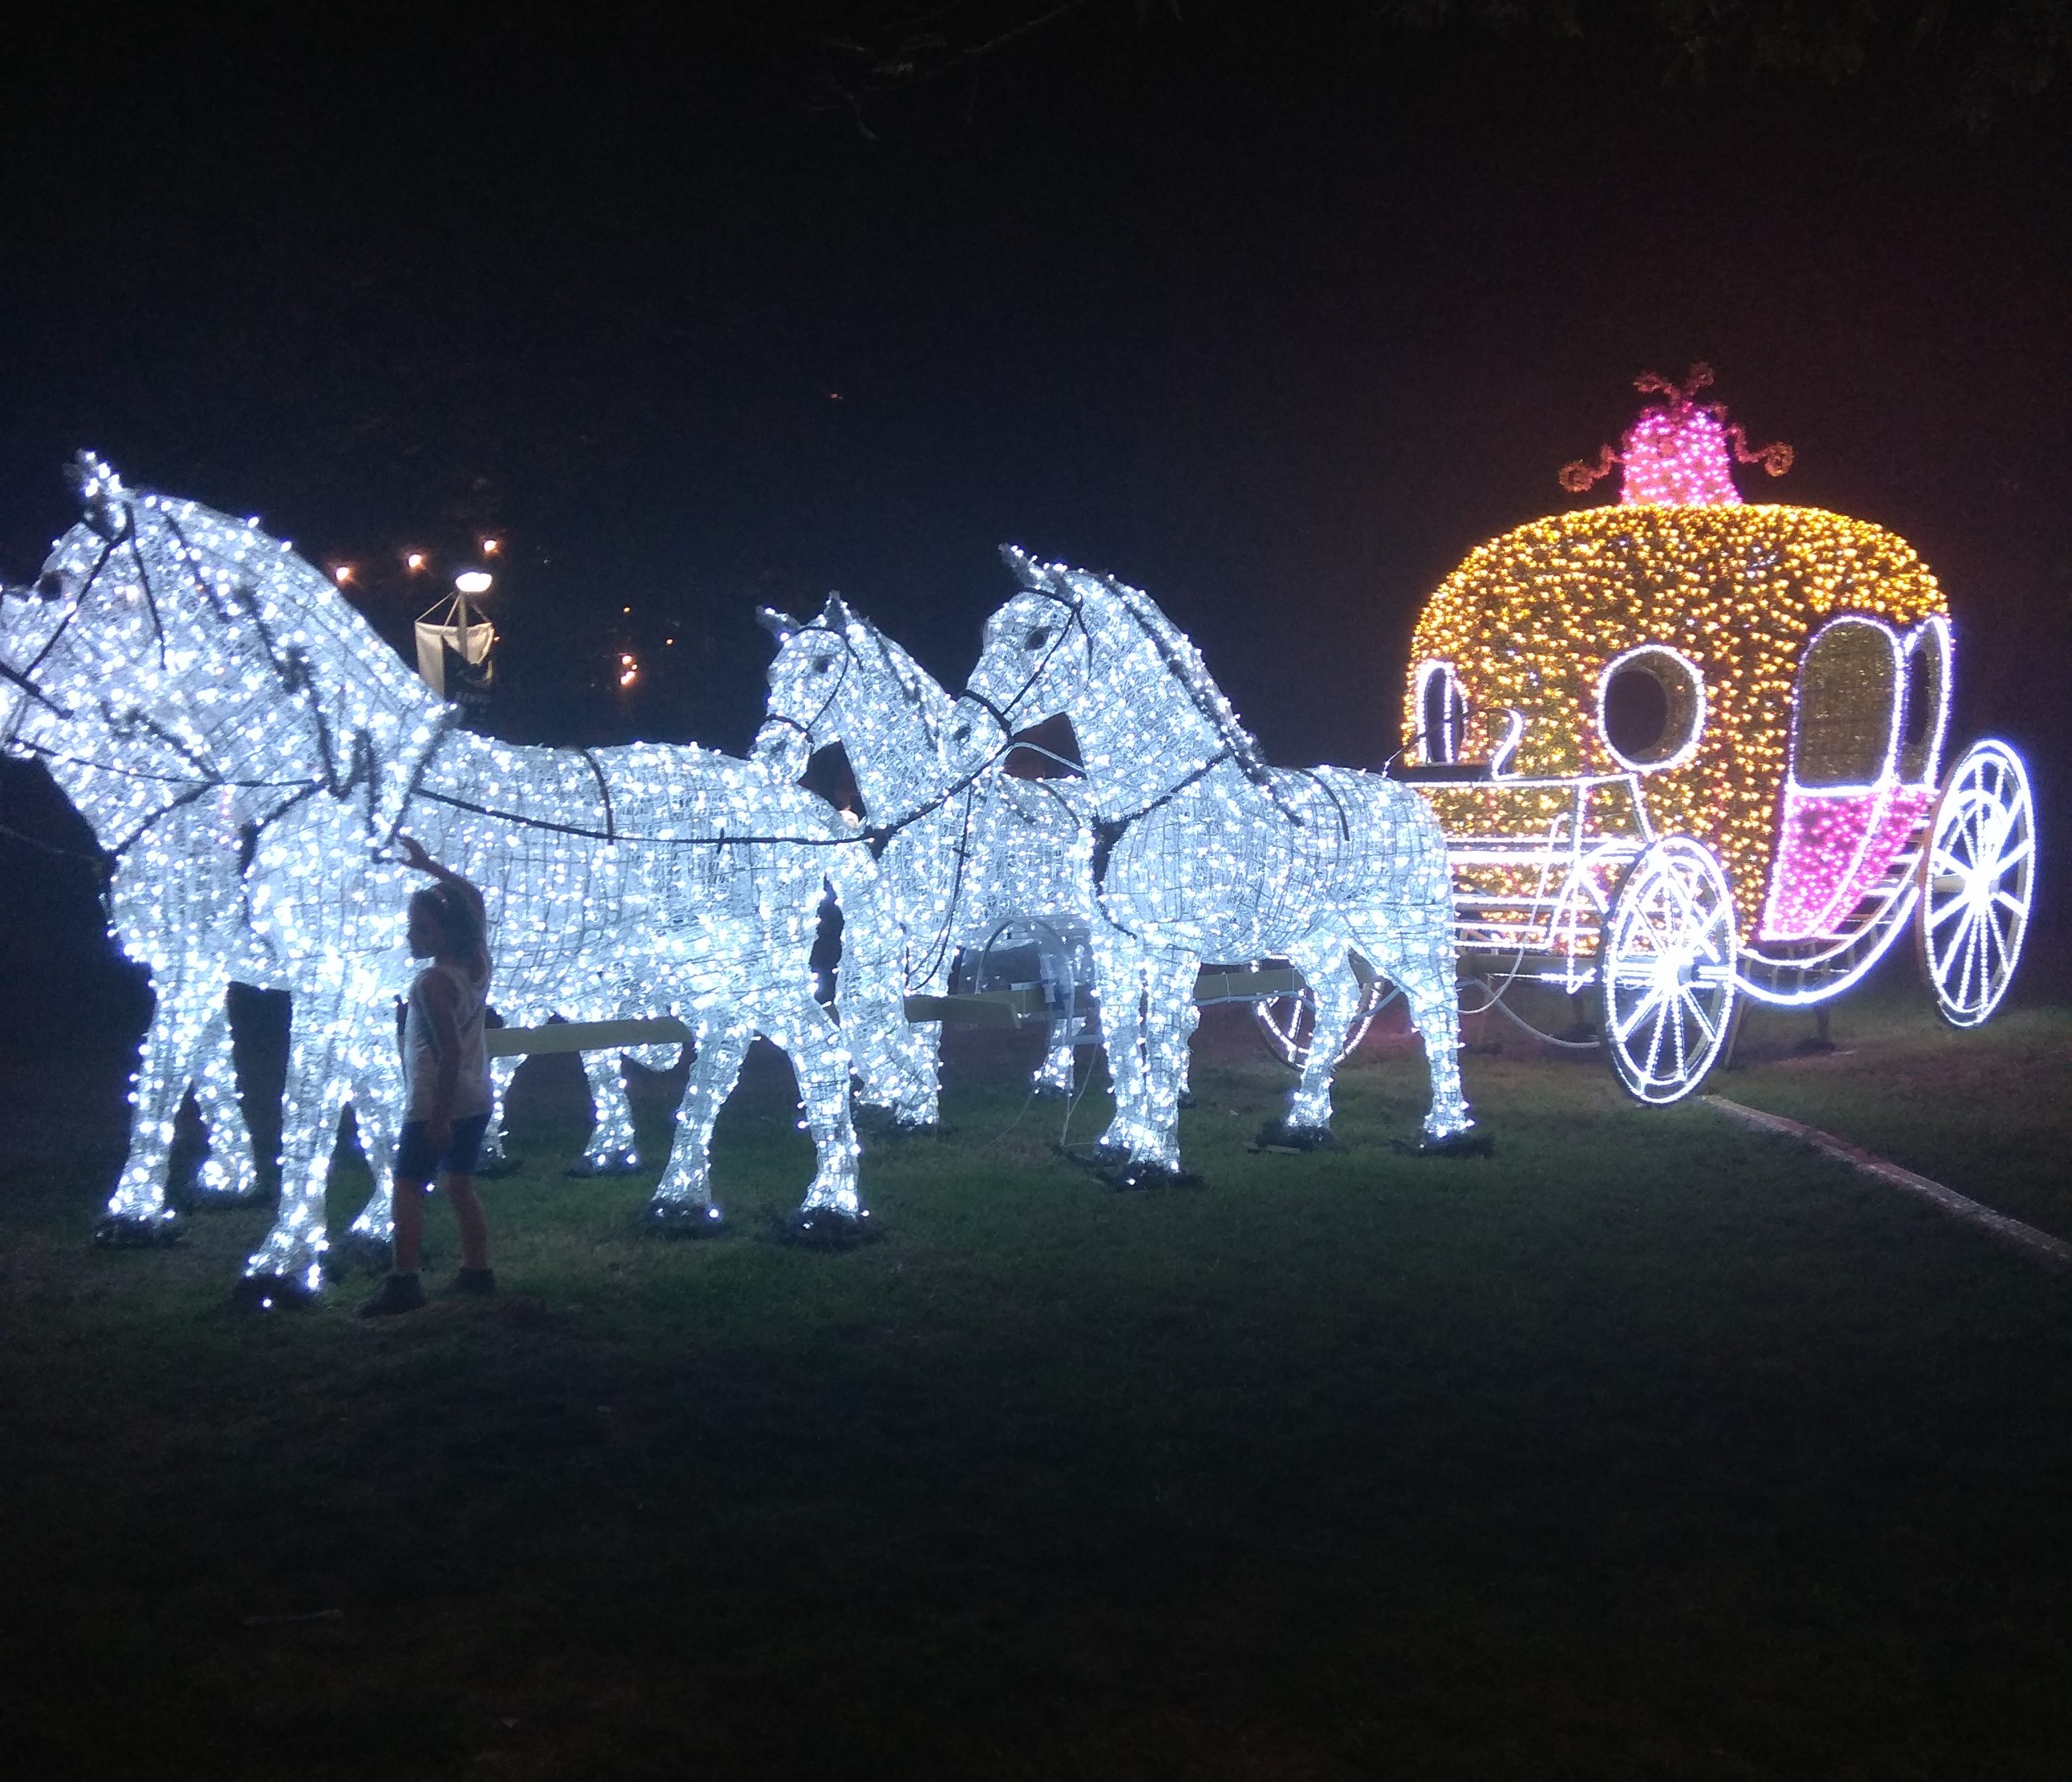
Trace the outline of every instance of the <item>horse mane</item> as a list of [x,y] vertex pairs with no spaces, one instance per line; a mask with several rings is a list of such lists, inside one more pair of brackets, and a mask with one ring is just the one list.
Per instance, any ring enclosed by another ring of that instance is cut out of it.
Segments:
[[908,702],[918,710],[932,738],[939,738],[943,724],[955,704],[951,695],[911,655],[906,648],[865,615],[853,610],[838,593],[831,593],[813,626],[845,634],[852,625],[860,628],[877,651]]
[[[1247,730],[1208,671],[1198,648],[1145,591],[1122,582],[1112,574],[1096,575],[1060,564],[1042,566],[1016,547],[1003,546],[1002,557],[1025,587],[1076,606],[1089,595],[1105,592],[1144,634],[1191,704],[1246,776],[1286,810],[1256,738]],[[1061,595],[1059,583],[1071,592]]]
[[317,782],[335,797],[362,786],[370,827],[393,827],[426,760],[448,727],[451,713],[326,577],[252,519],[236,519],[188,499],[126,488],[105,462],[82,454],[74,481],[84,499],[85,518],[60,541],[56,553],[94,563],[72,592],[76,599],[121,556],[129,556],[162,655],[166,648],[167,622],[207,653],[220,652],[270,672],[283,711],[304,713]]

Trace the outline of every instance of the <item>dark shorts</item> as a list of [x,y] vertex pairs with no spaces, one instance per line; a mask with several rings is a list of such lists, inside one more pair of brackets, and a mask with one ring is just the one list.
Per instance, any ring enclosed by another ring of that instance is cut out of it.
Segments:
[[487,1114],[458,1117],[452,1121],[450,1140],[442,1155],[435,1153],[430,1141],[428,1123],[422,1120],[407,1120],[400,1129],[393,1171],[396,1178],[421,1182],[430,1181],[439,1173],[473,1175],[489,1121]]

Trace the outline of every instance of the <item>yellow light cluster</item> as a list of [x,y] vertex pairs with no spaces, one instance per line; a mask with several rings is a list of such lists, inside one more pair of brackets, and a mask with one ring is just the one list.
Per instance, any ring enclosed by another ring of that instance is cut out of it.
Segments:
[[[1445,662],[1457,672],[1471,708],[1462,759],[1486,759],[1503,734],[1507,708],[1523,714],[1526,727],[1506,771],[1522,777],[1617,774],[1598,720],[1598,680],[1611,659],[1641,644],[1664,644],[1687,655],[1704,675],[1707,712],[1702,732],[1688,762],[1642,776],[1642,792],[1657,833],[1687,833],[1712,847],[1728,871],[1744,938],[1753,933],[1770,873],[1788,760],[1793,687],[1805,644],[1825,618],[1846,612],[1878,615],[1902,630],[1948,611],[1941,588],[1910,547],[1884,528],[1821,510],[1776,505],[1623,507],[1588,508],[1532,522],[1476,548],[1428,601],[1413,634],[1405,708],[1408,733],[1416,733],[1419,665]],[[1475,823],[1473,799],[1438,787],[1433,798],[1449,835]]]

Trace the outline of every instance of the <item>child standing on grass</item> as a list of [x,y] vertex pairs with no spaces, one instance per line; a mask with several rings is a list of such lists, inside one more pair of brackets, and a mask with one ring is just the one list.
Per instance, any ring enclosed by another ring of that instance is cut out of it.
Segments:
[[453,1284],[456,1292],[480,1295],[495,1291],[485,1215],[472,1176],[494,1100],[484,1045],[484,1018],[490,971],[483,897],[469,881],[432,859],[415,839],[401,833],[395,838],[409,867],[431,875],[436,882],[412,893],[405,935],[412,957],[432,960],[411,986],[403,1036],[407,1102],[393,1165],[393,1267],[378,1293],[361,1308],[361,1316],[382,1316],[416,1310],[426,1303],[418,1276],[426,1192],[437,1175],[453,1203],[461,1238],[461,1266]]

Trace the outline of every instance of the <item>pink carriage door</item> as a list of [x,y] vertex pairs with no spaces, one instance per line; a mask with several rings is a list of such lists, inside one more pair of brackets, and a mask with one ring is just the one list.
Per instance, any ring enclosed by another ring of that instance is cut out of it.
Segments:
[[1847,616],[1832,621],[1812,638],[1803,659],[1794,701],[1790,765],[1782,799],[1777,856],[1758,938],[1770,942],[1815,942],[1842,936],[1865,901],[1880,894],[1936,799],[1935,775],[1947,709],[1950,651],[1947,625],[1934,618],[1903,637],[1878,619]]

